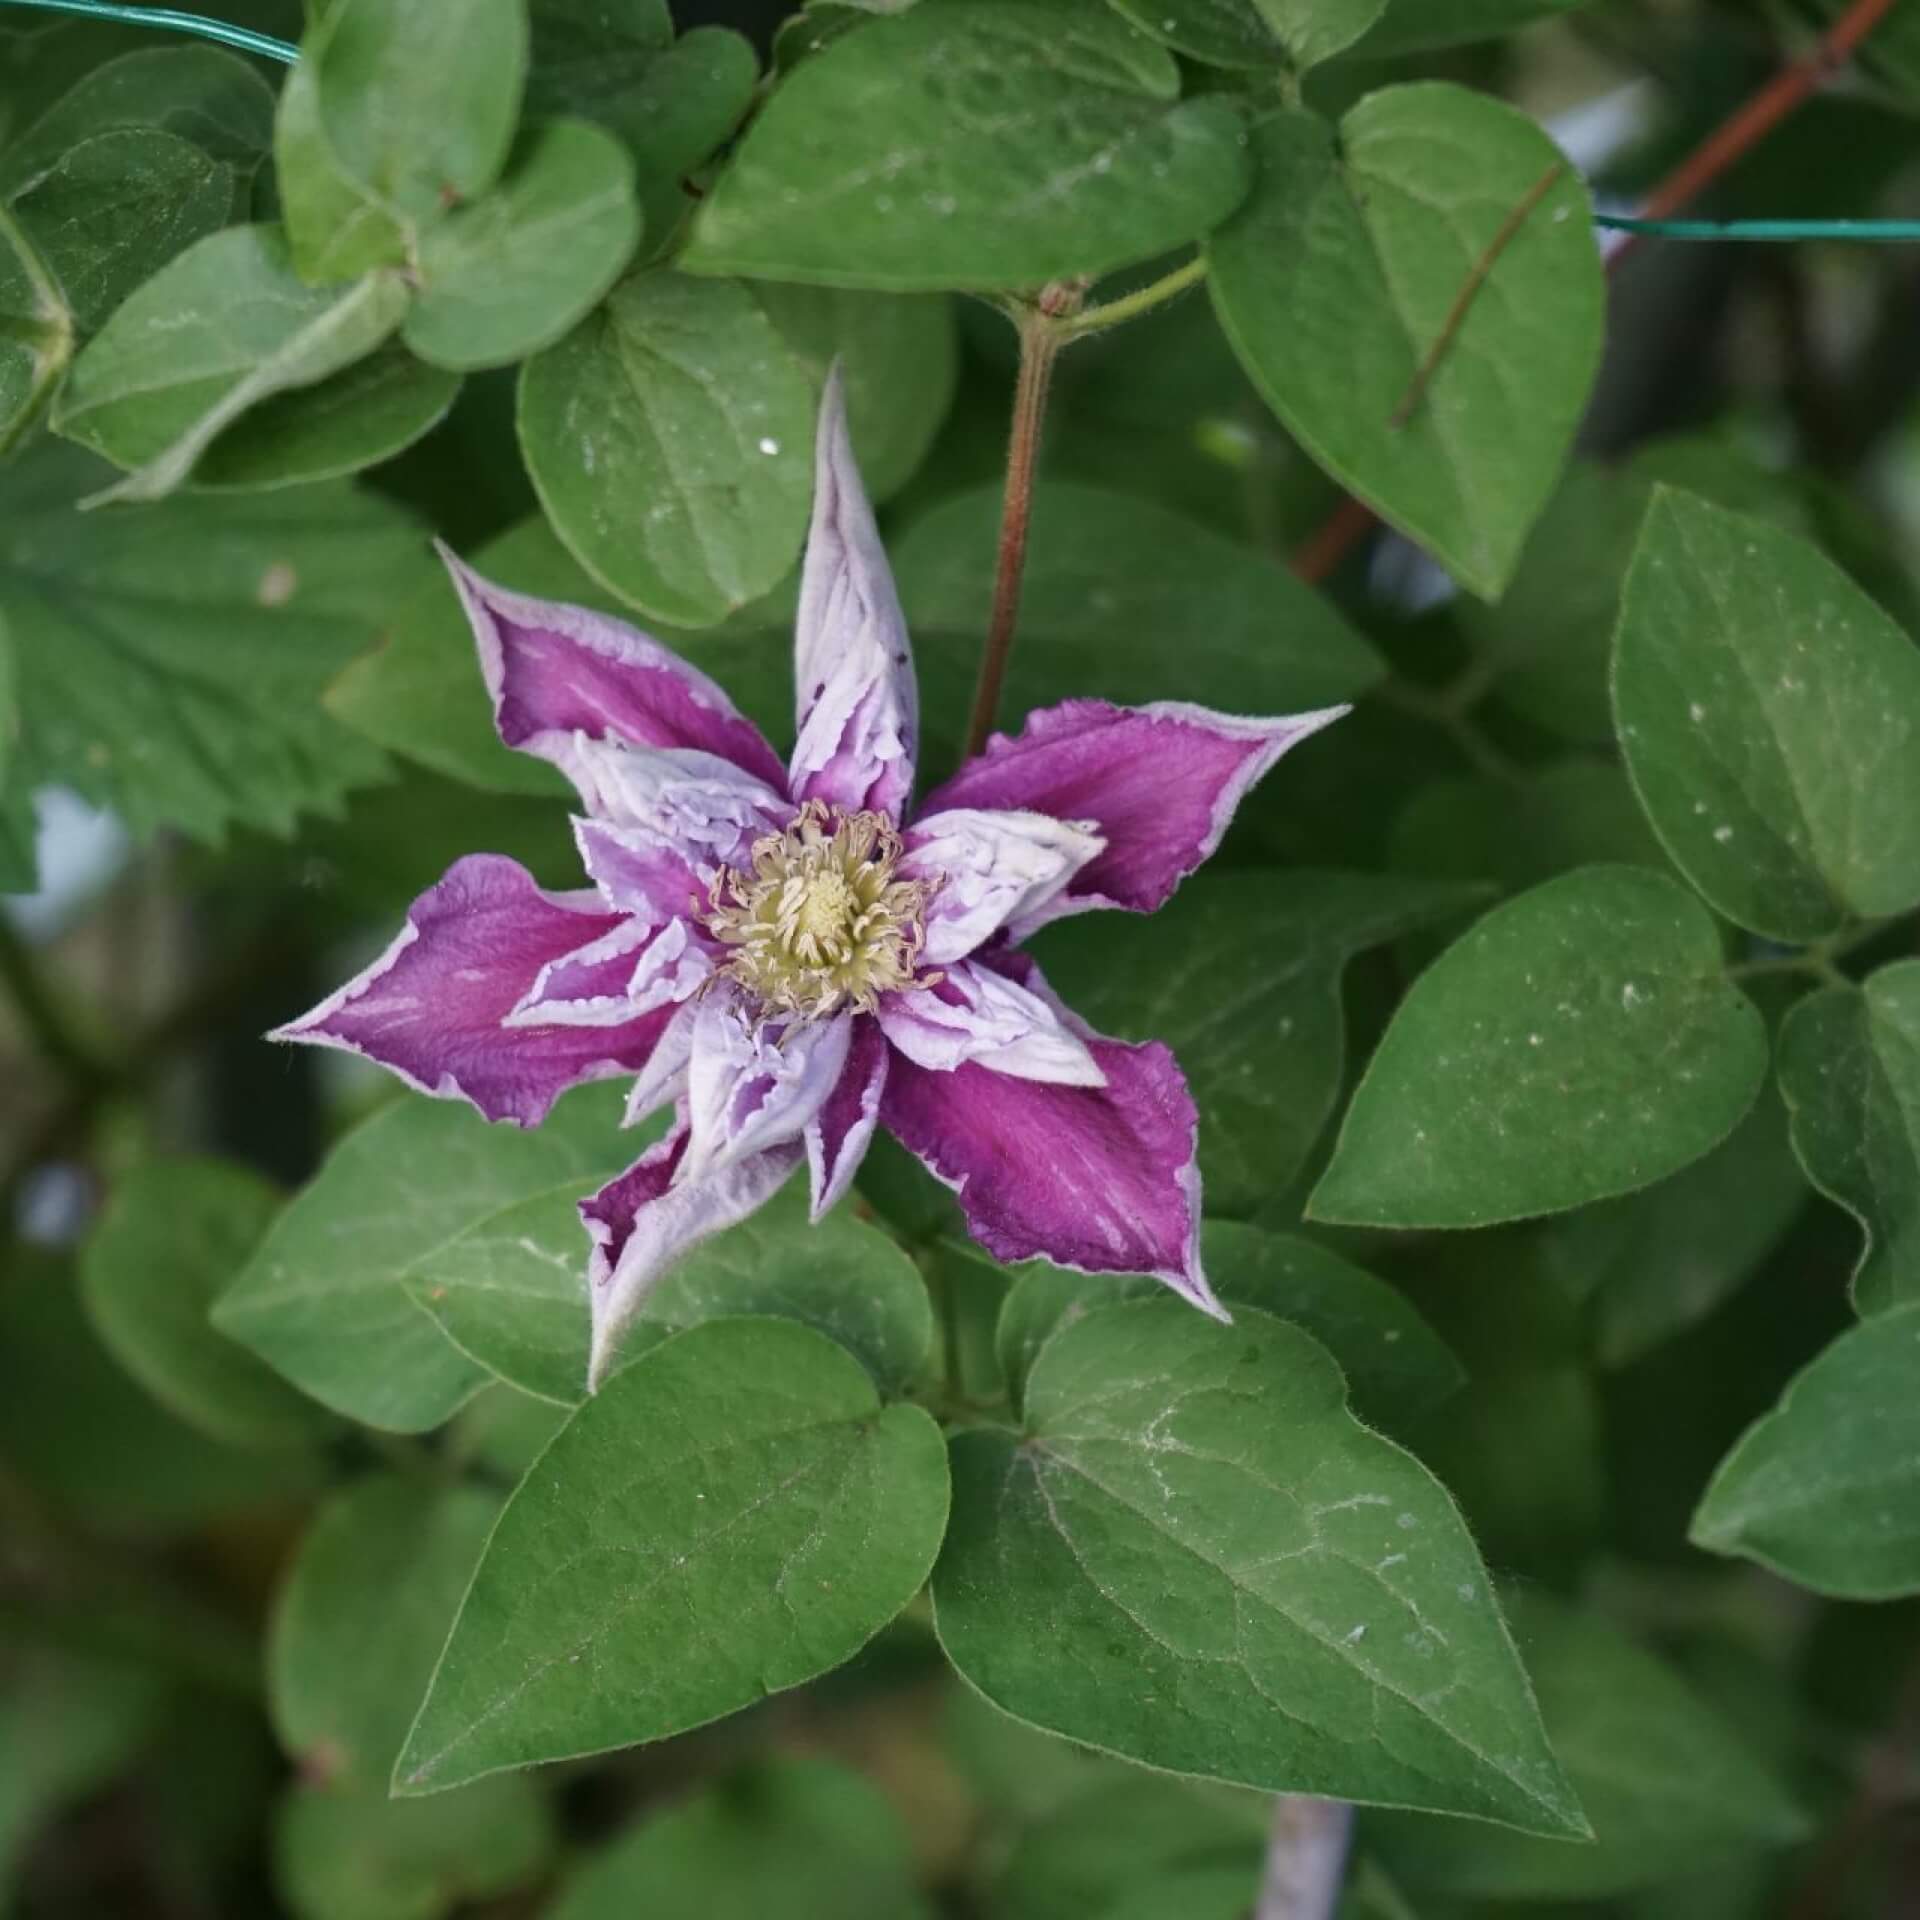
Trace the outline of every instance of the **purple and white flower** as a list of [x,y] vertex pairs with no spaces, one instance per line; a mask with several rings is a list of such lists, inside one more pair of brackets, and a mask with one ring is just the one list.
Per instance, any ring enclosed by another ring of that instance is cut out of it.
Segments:
[[592,889],[548,894],[509,858],[469,855],[413,905],[400,935],[373,966],[274,1037],[342,1048],[378,1061],[427,1094],[466,1099],[489,1119],[537,1126],[561,1092],[583,1081],[631,1074],[630,1125],[673,1103],[672,1131],[581,1207],[590,1242],[591,1387],[605,1379],[624,1330],[675,1259],[756,1209],[805,1163],[815,1219],[846,1193],[877,1126],[885,1126],[957,1195],[971,1232],[994,1256],[1098,1272],[1149,1273],[1223,1319],[1200,1265],[1195,1105],[1169,1049],[1100,1037],[1061,1004],[1017,942],[1056,917],[1106,906],[1151,913],[1214,851],[1240,799],[1286,750],[1346,709],[1247,720],[1172,701],[1131,709],[1083,698],[1032,714],[915,807],[916,687],[904,620],[852,453],[837,373],[824,399],[796,633],[797,743],[789,767],[714,681],[624,621],[499,589],[447,554],[505,743],[556,764],[579,792],[576,840]]

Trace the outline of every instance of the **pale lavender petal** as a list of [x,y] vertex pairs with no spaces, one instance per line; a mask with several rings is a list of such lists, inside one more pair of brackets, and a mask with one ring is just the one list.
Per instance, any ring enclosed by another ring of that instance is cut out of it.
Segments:
[[311,1012],[277,1031],[272,1038],[341,1048],[377,1061],[424,1093],[467,1099],[489,1119],[536,1126],[561,1092],[576,1084],[645,1067],[671,1014],[665,1008],[613,1025],[508,1026],[505,1022],[546,968],[605,940],[620,924],[590,895],[557,896],[543,892],[518,864],[498,855],[473,855],[461,860],[409,909],[408,924],[380,959]]
[[1106,1079],[1099,1089],[1043,1084],[990,1072],[977,1063],[938,1073],[897,1058],[892,1065],[881,1105],[881,1122],[958,1196],[971,1233],[997,1260],[1013,1263],[1036,1257],[1087,1273],[1149,1273],[1216,1318],[1229,1319],[1206,1282],[1199,1255],[1200,1185],[1195,1159],[1197,1113],[1172,1052],[1158,1042],[1135,1046],[1096,1037],[1088,1044]]
[[957,808],[923,816],[904,836],[906,850],[898,868],[901,878],[928,882],[934,890],[925,918],[924,962],[941,967],[963,958],[1011,922],[1022,923],[1041,913],[1078,873],[1104,850],[1105,840],[1084,825],[1037,812],[1012,812]]
[[593,823],[637,835],[636,849],[670,849],[690,864],[735,863],[757,836],[784,828],[794,808],[769,786],[714,756],[689,750],[646,750],[582,743],[573,756],[572,772]]
[[847,1192],[863,1160],[875,1131],[891,1051],[876,1021],[866,1018],[855,1019],[846,1065],[828,1098],[804,1132],[810,1175],[812,1220],[819,1221]]
[[544,967],[523,999],[507,1017],[507,1026],[520,1027],[548,1024],[608,1025],[689,999],[713,972],[713,960],[707,942],[678,916],[657,927],[632,918],[584,948]]
[[1125,709],[1099,700],[1074,700],[1031,714],[1020,736],[1000,735],[927,800],[928,811],[959,807],[1036,811],[1090,824],[1108,844],[1046,904],[1009,924],[1015,939],[1062,914],[1102,905],[1152,912],[1216,849],[1242,797],[1288,749],[1348,711],[1345,706],[1268,719],[1234,717],[1178,701]]
[[846,420],[843,378],[837,365],[825,384],[817,436],[813,517],[804,561],[796,628],[797,737],[789,787],[796,802],[817,799],[849,810],[874,809],[899,820],[911,791],[917,742],[917,693],[906,627],[891,574],[854,457]]
[[627,987],[633,1005],[645,1009],[684,1002],[704,985],[715,969],[711,950],[686,919],[676,919],[668,923],[640,956]]
[[580,607],[513,593],[481,577],[443,545],[439,549],[470,622],[501,737],[510,746],[549,760],[569,772],[576,737],[643,748],[694,749],[720,757],[768,783],[782,784],[784,770],[764,737],[711,678],[629,623]]
[[995,969],[964,960],[947,969],[935,985],[883,995],[876,1018],[890,1043],[909,1060],[925,1070],[947,1074],[971,1062],[998,1075],[1068,1086],[1100,1086],[1102,1071],[1085,1043],[1048,1001]]
[[607,906],[649,928],[690,911],[696,902],[704,902],[707,882],[676,846],[651,829],[628,828],[576,817],[572,824],[581,862]]
[[846,1064],[853,1016],[844,1013],[816,1023],[768,1021],[723,986],[700,1000],[693,1025],[687,1101],[691,1137],[678,1178],[699,1178],[767,1148],[798,1139],[832,1091]]
[[699,1001],[682,1002],[662,1031],[649,1060],[630,1089],[622,1121],[623,1128],[642,1123],[666,1105],[684,1099],[692,1050],[692,1037],[699,1013]]
[[684,1121],[626,1172],[579,1205],[593,1247],[588,1268],[592,1332],[587,1389],[597,1391],[611,1371],[618,1344],[651,1293],[675,1263],[707,1237],[742,1220],[770,1198],[799,1165],[804,1153],[797,1140],[759,1153],[698,1179],[682,1178],[688,1131]]

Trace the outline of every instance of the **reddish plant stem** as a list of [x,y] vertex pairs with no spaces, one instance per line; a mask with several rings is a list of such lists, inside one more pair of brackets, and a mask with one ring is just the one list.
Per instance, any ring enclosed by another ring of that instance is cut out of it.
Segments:
[[1342,498],[1326,519],[1295,551],[1291,563],[1293,571],[1307,583],[1317,584],[1330,576],[1350,549],[1375,523],[1376,517],[1370,508],[1353,496],[1347,495]]
[[1015,634],[1031,514],[1033,479],[1042,436],[1053,367],[1064,334],[1057,323],[1074,315],[1084,295],[1084,283],[1064,282],[1049,286],[1019,319],[1020,360],[1009,438],[1007,469],[991,611],[970,718],[966,750],[968,758],[981,752],[995,721]]
[[[1896,0],[1856,0],[1808,52],[1785,66],[1649,192],[1638,211],[1644,218],[1664,218],[1678,211],[1728,170],[1807,99],[1831,75],[1849,60],[1864,38],[1891,10]],[[1327,578],[1376,520],[1371,510],[1349,496],[1295,552],[1291,566],[1301,578],[1314,585]],[[1640,236],[1624,235],[1608,256],[1606,268],[1610,274],[1631,251]]]
[[[1787,65],[1652,189],[1639,210],[1640,218],[1664,218],[1680,209],[1725,172],[1797,108],[1829,77],[1847,62],[1867,34],[1890,12],[1896,0],[1857,0],[1805,55]],[[1611,271],[1642,236],[1628,234],[1607,262]]]

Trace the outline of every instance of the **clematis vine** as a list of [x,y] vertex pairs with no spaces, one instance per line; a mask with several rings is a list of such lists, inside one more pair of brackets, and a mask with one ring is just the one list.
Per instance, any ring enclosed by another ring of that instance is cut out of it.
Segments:
[[576,839],[591,889],[549,894],[509,858],[471,854],[414,904],[397,939],[369,969],[273,1037],[341,1048],[377,1061],[423,1092],[468,1101],[489,1119],[533,1127],[575,1083],[633,1074],[628,1125],[673,1105],[672,1130],[585,1203],[592,1330],[589,1388],[608,1376],[624,1331],[671,1265],[704,1238],[744,1218],[806,1164],[815,1220],[846,1193],[878,1125],[886,1127],[957,1195],[971,1233],[996,1259],[1157,1276],[1204,1311],[1226,1318],[1201,1269],[1195,1104],[1169,1049],[1100,1037],[1059,1002],[1019,942],[1056,917],[1104,907],[1151,913],[1214,851],[1243,794],[1290,748],[1346,710],[1244,719],[1173,701],[1131,708],[1080,698],[1032,714],[914,807],[917,693],[905,623],[853,455],[838,372],[824,394],[796,632],[797,742],[788,766],[713,680],[622,620],[504,591],[447,554],[503,740],[560,768],[579,793]]

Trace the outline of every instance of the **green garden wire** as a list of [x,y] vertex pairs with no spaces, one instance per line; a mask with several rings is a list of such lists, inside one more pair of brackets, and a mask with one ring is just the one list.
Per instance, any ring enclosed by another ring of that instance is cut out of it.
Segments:
[[5,3],[187,33],[289,65],[296,61],[299,49],[288,42],[220,21],[173,10],[113,3],[109,0],[0,0]]
[[1920,242],[1920,220],[1744,220],[1725,222],[1682,219],[1643,219],[1597,213],[1593,222],[1601,228],[1635,234],[1685,240],[1709,240],[1747,242],[1782,242],[1821,240],[1879,243]]
[[[1645,219],[1622,215],[1596,214],[1593,224],[1607,230],[1673,239],[1733,242],[1789,242],[1825,240],[1861,243],[1920,242],[1920,220],[1751,220],[1720,222],[1703,220]],[[168,9],[114,3],[110,0],[0,0],[0,5],[14,5],[187,33],[290,66],[298,59],[298,48],[291,43],[214,19]]]

